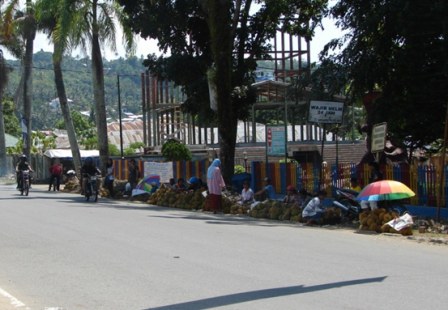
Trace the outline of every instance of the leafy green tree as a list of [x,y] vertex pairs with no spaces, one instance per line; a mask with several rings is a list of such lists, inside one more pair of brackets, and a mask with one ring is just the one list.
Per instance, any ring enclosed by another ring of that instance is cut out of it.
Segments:
[[2,108],[4,123],[5,133],[7,133],[13,136],[18,137],[22,134],[21,133],[19,121],[14,112],[15,110],[14,105],[13,98],[8,95],[4,95],[6,96],[3,96],[3,110]]
[[112,156],[116,156],[120,155],[120,151],[116,145],[114,144],[109,143],[109,154]]
[[[379,94],[372,104],[366,106],[370,125],[387,121],[390,138],[402,141],[411,148],[424,148],[443,136],[443,126],[433,126],[445,122],[448,99],[448,40],[448,5],[446,1],[432,0],[423,2],[418,0],[406,0],[386,1],[340,0],[331,10],[332,16],[337,19],[340,28],[347,31],[346,35],[329,43],[320,56],[331,65],[335,64],[347,71],[346,81],[350,84],[349,92],[353,100],[363,99],[366,94]],[[340,46],[344,47],[340,53],[334,53]]]
[[49,0],[39,0],[35,6],[37,10],[37,18],[39,22],[39,28],[45,32],[50,40],[54,45],[54,52],[52,56],[56,87],[61,110],[70,144],[75,170],[81,167],[82,164],[81,157],[75,131],[72,120],[65,87],[61,63],[62,61],[62,54],[67,50],[66,41],[58,40],[53,36],[57,28],[58,9],[61,1]]
[[170,141],[172,140],[165,142],[162,147],[162,154],[166,160],[167,161],[188,161],[192,160],[191,152],[190,151],[185,145],[180,143],[176,141]]
[[[2,40],[8,44],[9,39],[16,38],[20,34],[21,40],[14,39],[12,42],[16,48],[17,54],[23,55],[20,49],[24,47],[23,62],[23,73],[21,82],[18,93],[23,100],[23,117],[26,122],[27,132],[31,133],[32,98],[33,84],[33,52],[34,42],[37,26],[34,14],[33,4],[31,0],[26,0],[24,9],[22,9],[20,1],[16,0],[11,0],[4,11],[1,17],[3,21],[1,30],[2,36]],[[29,156],[31,151],[31,139],[27,139],[23,149],[24,154]],[[16,43],[22,41],[23,45]]]
[[123,151],[124,155],[128,156],[129,155],[135,155],[135,149],[131,148],[125,148]]
[[[81,135],[84,131],[94,128],[94,124],[90,123],[89,122],[82,114],[75,110],[74,110],[72,111],[71,112],[71,116],[74,128],[77,135]],[[56,122],[55,128],[60,129],[64,129],[66,128],[65,124],[63,120],[62,120],[57,123]]]
[[[289,32],[302,35],[309,39],[313,34],[314,28],[320,21],[328,0],[306,0],[262,1],[258,11],[253,4],[257,1],[247,0],[230,1],[212,0],[147,1],[143,0],[118,0],[130,17],[127,21],[134,31],[144,38],[153,38],[158,40],[160,49],[164,51],[170,50],[172,56],[158,58],[151,56],[144,64],[161,77],[167,77],[182,86],[188,98],[184,105],[188,111],[194,114],[201,113],[204,119],[215,119],[218,125],[219,135],[220,153],[224,178],[229,184],[234,170],[234,158],[236,141],[237,119],[247,119],[248,111],[255,98],[243,98],[238,90],[247,89],[251,82],[250,73],[256,69],[256,59],[269,59],[269,40],[276,35],[277,29],[281,28]],[[209,87],[216,90],[210,103]],[[216,101],[216,108],[212,103]]]
[[[59,42],[71,41],[72,46],[80,47],[84,49],[88,46],[92,47],[90,51],[95,108],[95,116],[98,138],[98,146],[100,155],[101,167],[104,173],[106,163],[109,155],[106,115],[106,105],[104,81],[104,71],[102,53],[102,47],[109,47],[115,50],[115,32],[116,28],[115,19],[119,21],[121,25],[124,18],[122,11],[118,4],[113,0],[100,1],[96,0],[61,0],[58,22],[58,29],[55,34]],[[125,26],[123,32],[126,43],[126,49],[132,52],[134,48],[133,40],[133,36]]]

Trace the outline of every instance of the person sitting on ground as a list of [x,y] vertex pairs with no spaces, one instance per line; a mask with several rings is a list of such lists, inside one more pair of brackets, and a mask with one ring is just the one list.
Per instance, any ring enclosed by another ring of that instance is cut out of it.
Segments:
[[282,202],[284,203],[291,204],[289,203],[293,204],[297,202],[298,202],[297,193],[296,189],[291,185],[289,185],[286,190],[287,190],[287,195],[283,198]]
[[312,195],[309,193],[308,193],[306,189],[301,189],[298,194],[299,197],[301,201],[300,205],[301,209],[304,209],[309,202],[313,199]]
[[174,178],[170,178],[169,182],[168,187],[172,189],[176,189],[176,184]]
[[205,188],[203,189],[208,190],[208,186],[207,183],[203,182],[202,178],[198,178],[198,184],[199,188]]
[[358,183],[358,179],[354,177],[352,177],[350,181],[350,190],[360,192],[361,190],[361,188]]
[[275,200],[275,191],[272,185],[271,186],[271,181],[269,178],[265,178],[263,182],[264,182],[265,187],[261,190],[255,193],[254,196],[255,196],[257,201],[263,201],[267,199],[268,198],[274,200]]
[[158,187],[157,182],[153,181],[151,184],[151,188],[149,194],[151,195],[157,191]]
[[56,178],[56,188],[53,189],[59,191],[60,189],[60,185],[62,173],[62,167],[55,161],[53,165],[49,167],[49,171],[51,175],[48,192],[49,191],[50,191],[54,181]]
[[324,199],[327,194],[325,190],[321,190],[317,193],[317,197],[313,198],[307,205],[304,209],[302,215],[302,220],[308,225],[310,225],[318,223],[322,216],[326,211],[322,208],[321,204],[323,199]]
[[240,200],[237,202],[240,204],[250,204],[254,202],[254,193],[252,189],[250,188],[250,184],[247,180],[243,182],[243,189],[242,191]]
[[[17,187],[19,190],[22,186],[22,171],[26,171],[27,170],[31,172],[34,172],[31,168],[29,164],[26,162],[27,158],[25,154],[22,154],[20,157],[20,162],[17,164],[16,169],[17,183]],[[31,176],[29,179],[29,184],[31,189]]]
[[194,192],[200,188],[199,185],[199,181],[197,177],[191,177],[188,181],[189,185],[186,190],[190,192]]
[[179,178],[177,182],[177,184],[175,184],[174,189],[177,192],[182,192],[187,190],[187,189],[184,182],[184,178]]

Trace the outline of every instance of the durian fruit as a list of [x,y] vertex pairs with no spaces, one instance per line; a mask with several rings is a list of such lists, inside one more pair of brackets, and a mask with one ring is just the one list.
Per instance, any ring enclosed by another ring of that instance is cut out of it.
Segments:
[[388,233],[390,229],[390,226],[386,224],[384,224],[381,228],[381,232],[386,233]]
[[373,223],[369,226],[369,230],[372,231],[378,231],[379,229],[381,230],[378,225],[374,222],[375,223]]
[[390,222],[388,221],[392,220],[392,216],[390,214],[386,213],[384,216],[384,221],[386,222]]

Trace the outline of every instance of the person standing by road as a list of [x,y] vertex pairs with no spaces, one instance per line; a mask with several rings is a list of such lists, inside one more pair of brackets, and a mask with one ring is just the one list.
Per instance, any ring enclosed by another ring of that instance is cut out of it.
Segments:
[[59,191],[60,189],[60,184],[62,173],[62,168],[60,164],[55,160],[54,164],[48,168],[51,175],[48,192],[49,191],[50,191],[55,179],[56,179],[56,188],[53,189]]
[[219,167],[220,167],[221,162],[219,159],[215,159],[212,163],[208,169],[207,174],[207,180],[208,190],[210,195],[210,199],[211,207],[215,213],[222,213],[222,190],[226,185],[223,178]]
[[131,159],[130,162],[130,164],[128,170],[128,182],[129,182],[131,187],[131,191],[134,190],[138,182],[138,178],[140,178],[140,172],[136,164],[136,163],[135,159]]
[[113,162],[111,158],[110,157],[107,161],[106,166],[107,172],[105,178],[104,184],[106,188],[107,188],[109,192],[109,196],[113,199],[115,195],[114,190],[114,167]]

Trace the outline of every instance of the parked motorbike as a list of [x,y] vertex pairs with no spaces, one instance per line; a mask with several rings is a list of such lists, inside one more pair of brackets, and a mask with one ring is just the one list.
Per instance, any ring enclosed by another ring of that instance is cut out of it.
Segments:
[[29,189],[30,185],[29,181],[30,175],[30,171],[28,170],[24,170],[20,172],[21,182],[19,189],[21,193],[21,195],[24,195],[24,193],[27,197],[29,194]]
[[94,202],[96,202],[98,198],[98,175],[94,174],[95,175],[91,175],[86,173],[84,176],[87,180],[86,184],[86,188],[84,190],[86,201],[89,201],[90,197],[93,197]]
[[359,218],[359,214],[363,211],[359,202],[356,198],[359,192],[354,191],[347,189],[336,188],[336,197],[334,201],[334,205],[340,209],[341,209],[341,216],[348,218],[352,220]]
[[[359,214],[363,212],[360,202],[355,198],[358,196],[359,192],[347,189],[336,188],[336,197],[334,201],[334,206],[341,209],[341,216],[354,220],[359,218]],[[377,201],[378,208],[383,208],[388,211],[392,210],[396,212],[401,215],[408,210],[404,205],[401,200],[392,200],[390,201]]]

